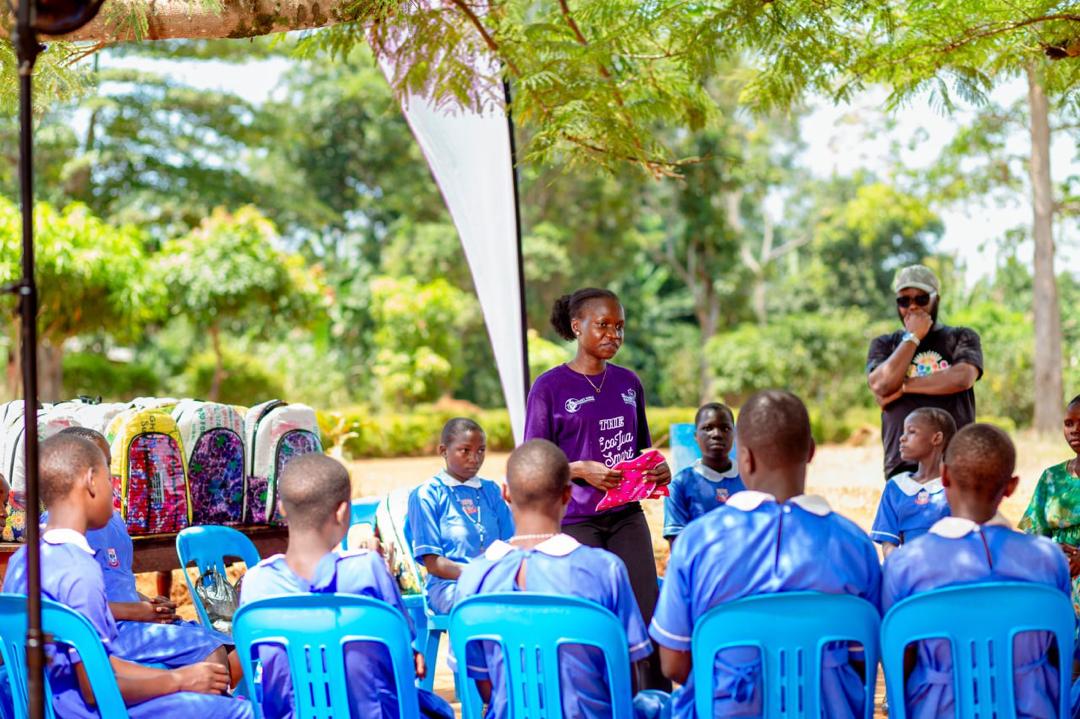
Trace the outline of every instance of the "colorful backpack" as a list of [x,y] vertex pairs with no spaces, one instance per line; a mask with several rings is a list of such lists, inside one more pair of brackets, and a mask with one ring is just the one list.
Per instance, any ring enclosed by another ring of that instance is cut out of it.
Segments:
[[[25,431],[24,417],[22,413],[22,402],[18,401],[18,406],[12,408],[7,414],[7,420],[3,427],[2,473],[7,480],[11,489],[8,502],[8,516],[0,533],[0,539],[8,542],[24,540],[26,513]],[[71,412],[43,409],[38,411],[38,437],[40,442],[68,427],[78,425]]]
[[180,435],[175,422],[169,414],[161,410],[132,408],[116,416],[110,424],[106,436],[111,445],[114,499],[131,535],[145,535],[175,533],[190,525],[192,505]]
[[245,438],[249,470],[242,521],[249,524],[276,522],[277,481],[284,467],[293,457],[322,450],[317,418],[313,409],[303,404],[288,404],[279,400],[273,400],[255,406],[248,410],[245,420]]
[[75,409],[75,416],[81,426],[91,428],[105,436],[112,420],[118,415],[130,409],[128,403],[104,403],[100,404],[86,404],[79,406]]
[[211,524],[231,525],[241,523],[246,485],[244,436],[244,420],[235,408],[229,405],[185,399],[172,410],[172,417],[176,421],[187,461],[188,481],[192,503],[192,517],[194,525]]

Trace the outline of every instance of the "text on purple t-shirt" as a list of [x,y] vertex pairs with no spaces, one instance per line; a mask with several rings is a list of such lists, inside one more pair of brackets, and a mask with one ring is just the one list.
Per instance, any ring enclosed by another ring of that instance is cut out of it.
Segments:
[[[645,394],[639,378],[631,370],[608,363],[606,373],[588,378],[564,365],[557,366],[538,377],[530,390],[527,402],[525,439],[547,439],[559,446],[571,461],[596,461],[611,467],[618,463],[635,457],[652,444],[645,413]],[[596,506],[604,493],[579,480],[574,482],[571,500],[563,524],[578,523],[596,515]],[[594,385],[602,389],[597,393]]]

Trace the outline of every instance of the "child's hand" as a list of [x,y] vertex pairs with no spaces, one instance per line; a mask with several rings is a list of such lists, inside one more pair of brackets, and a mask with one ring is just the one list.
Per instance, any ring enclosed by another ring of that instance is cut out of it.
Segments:
[[229,674],[227,669],[224,665],[214,662],[201,662],[174,670],[179,686],[179,691],[186,691],[207,694],[223,694],[229,689]]
[[162,606],[167,607],[175,612],[176,604],[166,597],[160,595],[149,600],[155,607]]
[[581,461],[573,463],[575,466],[571,477],[584,479],[590,485],[600,490],[605,491],[616,488],[622,477],[622,472],[606,467],[603,463],[593,461]]
[[1073,545],[1063,544],[1059,544],[1069,563],[1070,578],[1074,578],[1080,575],[1080,551]]

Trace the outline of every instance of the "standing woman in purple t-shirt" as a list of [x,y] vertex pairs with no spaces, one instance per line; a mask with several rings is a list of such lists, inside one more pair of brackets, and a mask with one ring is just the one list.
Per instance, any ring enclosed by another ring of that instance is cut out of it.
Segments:
[[[650,530],[639,502],[600,512],[595,509],[606,490],[617,486],[622,474],[611,468],[618,463],[635,457],[652,445],[645,412],[645,394],[639,378],[631,370],[609,363],[623,343],[625,314],[616,294],[604,289],[585,288],[559,298],[552,307],[551,322],[558,334],[569,341],[577,340],[577,354],[571,362],[552,368],[537,378],[530,391],[527,403],[525,440],[544,438],[557,444],[568,457],[573,480],[572,497],[561,529],[585,545],[606,549],[619,557],[625,563],[635,596],[646,625],[651,621],[658,593]],[[647,688],[671,688],[660,672],[656,655],[650,658]],[[666,485],[672,477],[666,462],[650,471],[652,479]]]

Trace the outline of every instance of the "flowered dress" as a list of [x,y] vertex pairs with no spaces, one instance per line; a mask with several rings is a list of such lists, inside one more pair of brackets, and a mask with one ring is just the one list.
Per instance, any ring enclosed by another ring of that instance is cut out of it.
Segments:
[[[1047,468],[1040,477],[1028,508],[1020,522],[1019,527],[1027,533],[1048,537],[1057,543],[1080,547],[1080,479],[1069,472],[1069,461]],[[1074,611],[1080,616],[1080,577],[1075,577],[1071,580]]]

